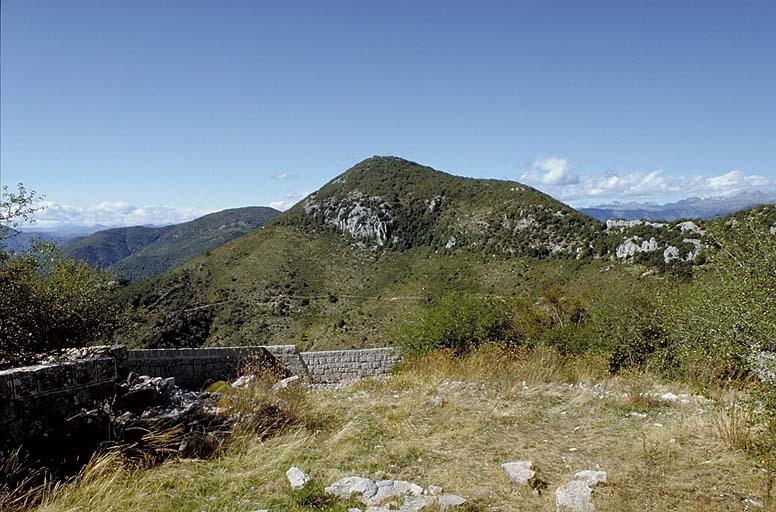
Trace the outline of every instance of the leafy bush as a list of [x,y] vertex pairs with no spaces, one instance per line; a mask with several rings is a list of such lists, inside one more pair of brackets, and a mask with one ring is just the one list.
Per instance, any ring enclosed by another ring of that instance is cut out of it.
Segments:
[[449,294],[420,314],[413,320],[402,324],[396,332],[396,342],[407,354],[418,354],[427,353],[437,349],[450,349],[458,353],[464,353],[486,341],[496,341],[513,342],[519,340],[522,336],[515,326],[512,312],[505,301],[473,295]]
[[[114,301],[115,283],[105,274],[91,268],[86,264],[58,258],[55,248],[48,244],[40,244],[31,253],[18,255],[3,249],[0,244],[0,368],[33,362],[39,354],[69,347],[86,345],[107,337],[118,322],[120,310]],[[38,196],[33,192],[29,192],[20,184],[17,194],[9,193],[5,188],[0,199],[0,225],[12,225],[20,219],[29,221],[36,210],[34,203]],[[0,243],[9,232],[6,228],[0,228]]]
[[66,260],[47,263],[31,256],[20,256],[12,258],[2,255],[0,259],[0,367],[31,363],[39,354],[65,348],[88,345],[98,340],[107,338],[118,322],[120,310],[113,300],[115,286],[108,276],[82,263]]

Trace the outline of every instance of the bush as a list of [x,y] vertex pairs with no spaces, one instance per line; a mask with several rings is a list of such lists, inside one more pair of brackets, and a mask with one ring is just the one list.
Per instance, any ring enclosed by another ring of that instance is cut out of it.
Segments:
[[54,247],[49,244],[38,244],[27,254],[15,254],[2,243],[11,231],[5,226],[15,226],[19,220],[30,221],[38,208],[34,206],[39,197],[33,190],[29,192],[19,183],[18,193],[10,193],[5,186],[0,197],[0,368],[33,362],[40,354],[70,347],[86,345],[107,337],[118,322],[120,310],[114,300],[115,284],[108,275],[91,268],[85,263],[59,259]]
[[118,322],[120,310],[113,300],[115,285],[107,275],[92,268],[85,264],[71,260],[58,260],[48,263],[29,255],[11,258],[3,254],[0,258],[0,367],[26,364],[34,361],[40,354],[70,347],[87,345],[108,337]]
[[511,309],[505,301],[473,295],[451,294],[443,298],[421,313],[414,319],[399,326],[395,334],[396,343],[408,354],[423,354],[438,349],[450,349],[459,354],[465,353],[487,341],[502,341],[510,343],[520,340],[523,336],[516,327]]

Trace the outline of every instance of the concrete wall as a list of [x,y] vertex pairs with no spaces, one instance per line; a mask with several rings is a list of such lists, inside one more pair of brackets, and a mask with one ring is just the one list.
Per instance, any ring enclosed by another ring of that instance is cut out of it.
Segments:
[[0,371],[0,449],[16,446],[25,440],[45,435],[51,430],[60,428],[64,421],[76,414],[84,408],[90,408],[99,401],[111,397],[114,393],[117,374],[116,360],[112,358],[98,358],[62,363],[32,366]]
[[[243,373],[245,365],[260,366],[273,371],[282,371],[287,367],[298,367],[299,363],[293,359],[293,355],[287,346],[272,350],[277,354],[277,358],[265,347],[254,346],[250,347],[218,347],[198,348],[127,350],[127,359],[119,363],[122,377],[132,371],[141,375],[156,377],[174,377],[176,384],[182,387],[196,390],[209,383],[220,380],[231,381]],[[295,372],[289,368],[290,374]],[[282,366],[278,368],[278,361]]]
[[302,352],[301,356],[307,366],[311,381],[315,383],[332,383],[358,379],[364,377],[388,374],[401,359],[399,351],[393,348],[377,348],[376,349],[348,350],[311,352]]

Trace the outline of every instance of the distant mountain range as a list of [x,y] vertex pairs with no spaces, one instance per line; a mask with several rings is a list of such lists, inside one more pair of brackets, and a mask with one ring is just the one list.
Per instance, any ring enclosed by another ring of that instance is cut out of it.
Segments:
[[61,248],[63,256],[85,261],[90,264],[110,271],[122,279],[135,280],[162,273],[181,264],[187,260],[202,255],[234,238],[241,236],[263,225],[281,212],[269,207],[245,207],[216,212],[185,223],[162,227],[145,227],[141,226],[107,229],[82,237],[75,238],[63,244]]
[[633,202],[623,203],[618,202],[586,208],[579,208],[578,210],[601,221],[616,219],[638,220],[636,219],[671,221],[681,219],[710,219],[731,214],[754,206],[776,203],[776,191],[770,192],[746,192],[728,197],[712,198],[703,198],[693,197],[673,203],[662,204]]
[[67,241],[67,238],[46,232],[35,232],[21,231],[10,228],[8,228],[5,238],[0,242],[4,248],[12,251],[16,253],[23,253],[29,251],[33,246],[35,242],[42,242],[53,243],[59,245]]

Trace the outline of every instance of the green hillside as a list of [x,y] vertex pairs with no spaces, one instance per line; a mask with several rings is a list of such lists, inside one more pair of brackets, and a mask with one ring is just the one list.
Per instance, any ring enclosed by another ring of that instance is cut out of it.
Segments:
[[64,246],[62,250],[64,256],[86,261],[91,264],[108,270],[124,279],[135,280],[163,273],[190,259],[201,255],[264,224],[278,214],[277,210],[266,207],[245,207],[212,213],[192,221],[176,225],[156,228],[142,227],[119,228],[106,230],[74,240]]
[[101,268],[106,268],[135,253],[157,240],[173,227],[154,227],[134,226],[132,227],[116,228],[99,231],[91,235],[76,238],[63,245],[61,249],[63,256],[85,261],[91,265]]
[[544,256],[551,254],[575,255],[580,252],[590,250],[589,242],[603,228],[601,223],[530,187],[515,182],[457,177],[397,157],[373,157],[358,164],[298,204],[277,220],[284,225],[301,226],[308,230],[340,231],[352,237],[363,247],[398,250],[419,246],[448,250],[469,249],[516,255]]
[[391,344],[396,325],[450,293],[522,298],[558,286],[583,293],[607,283],[636,283],[644,268],[611,264],[614,257],[608,248],[635,232],[667,240],[677,235],[672,227],[634,226],[608,232],[606,226],[529,187],[513,182],[459,178],[394,157],[374,157],[358,164],[262,228],[230,242],[164,276],[139,283],[125,290],[126,299],[135,307],[131,322],[119,335],[120,342],[151,347],[283,343],[294,342],[305,348],[355,347]]

